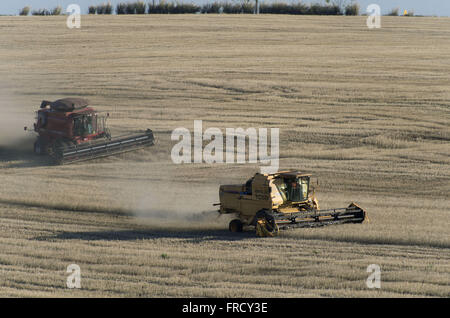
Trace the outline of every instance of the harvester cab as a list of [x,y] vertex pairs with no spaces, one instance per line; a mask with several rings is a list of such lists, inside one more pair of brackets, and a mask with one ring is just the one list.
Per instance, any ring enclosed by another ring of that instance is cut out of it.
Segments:
[[154,139],[152,131],[149,129],[143,134],[128,136],[112,139],[106,123],[109,114],[105,115],[99,113],[88,105],[88,101],[81,98],[65,98],[53,102],[43,101],[37,113],[34,130],[38,135],[37,139],[34,145],[34,152],[39,155],[48,154],[58,164],[97,158],[136,149],[148,145],[153,145]]
[[[37,113],[37,119],[34,125],[34,131],[39,134],[40,138],[50,142],[54,140],[64,138],[66,143],[73,144],[79,144],[85,141],[92,140],[103,137],[107,134],[106,120],[106,116],[98,114],[93,108],[87,107],[87,101],[80,99],[64,99],[53,103],[44,101]],[[69,102],[73,105],[70,106]],[[47,107],[49,104],[51,107]]]
[[257,234],[261,236],[276,236],[280,230],[295,227],[313,227],[323,225],[352,222],[357,223],[363,222],[366,216],[365,211],[354,203],[345,208],[325,210],[320,210],[318,201],[315,195],[315,191],[311,186],[311,175],[295,171],[284,171],[273,174],[257,174],[242,185],[222,185],[219,190],[220,204],[219,214],[232,214],[237,217],[228,224],[231,232],[241,232],[244,226],[255,226]]
[[281,175],[275,178],[274,177],[271,187],[272,200],[278,205],[280,206],[292,204],[298,204],[305,203],[308,199],[309,191],[309,187],[310,177],[302,175]]

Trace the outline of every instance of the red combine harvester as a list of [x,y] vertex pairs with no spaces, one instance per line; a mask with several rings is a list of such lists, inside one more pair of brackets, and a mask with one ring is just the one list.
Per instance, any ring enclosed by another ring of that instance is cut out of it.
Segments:
[[37,113],[37,121],[34,125],[34,130],[38,135],[37,139],[34,145],[34,152],[39,155],[49,155],[57,164],[61,164],[97,158],[134,150],[147,146],[152,146],[154,143],[154,137],[152,132],[149,128],[142,134],[123,136],[112,138],[106,124],[107,115],[100,115],[93,108],[89,107],[87,99],[77,98],[65,98],[53,102],[43,101]]

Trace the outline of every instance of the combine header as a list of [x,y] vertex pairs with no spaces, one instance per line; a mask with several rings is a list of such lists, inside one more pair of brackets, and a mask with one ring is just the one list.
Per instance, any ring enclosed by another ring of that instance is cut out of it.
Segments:
[[318,202],[314,195],[314,191],[310,187],[310,174],[304,174],[297,171],[285,171],[272,174],[257,174],[242,185],[222,185],[219,190],[220,204],[219,214],[235,214],[236,218],[229,223],[229,230],[233,232],[241,232],[244,226],[254,226],[258,236],[277,236],[280,230],[302,227],[314,227],[334,224],[351,223],[362,223],[366,218],[366,212],[356,204],[352,202],[347,208],[320,210]]
[[149,128],[142,134],[129,135],[112,138],[106,123],[107,116],[98,114],[94,109],[88,106],[88,101],[80,98],[65,98],[53,102],[43,101],[37,113],[37,121],[34,125],[34,130],[38,135],[37,139],[34,145],[34,152],[39,155],[48,155],[58,164],[63,164],[103,157],[134,150],[154,144],[154,137],[152,132]]

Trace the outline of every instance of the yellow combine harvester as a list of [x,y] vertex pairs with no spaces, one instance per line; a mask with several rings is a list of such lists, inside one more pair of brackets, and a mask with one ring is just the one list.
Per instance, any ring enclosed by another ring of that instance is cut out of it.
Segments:
[[283,171],[273,174],[256,174],[243,185],[222,185],[219,190],[220,204],[219,214],[235,214],[236,218],[229,223],[229,230],[233,232],[241,232],[244,226],[255,226],[257,235],[262,237],[269,236],[276,236],[280,229],[285,229],[299,227],[313,227],[333,224],[350,223],[362,223],[366,218],[366,212],[356,204],[352,203],[346,208],[320,210],[318,201],[310,184],[311,175],[295,171]]

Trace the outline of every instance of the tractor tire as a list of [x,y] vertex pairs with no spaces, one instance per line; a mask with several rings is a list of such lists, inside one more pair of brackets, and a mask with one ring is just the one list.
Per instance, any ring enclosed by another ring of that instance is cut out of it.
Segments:
[[63,140],[57,140],[53,143],[52,147],[51,156],[53,160],[54,160],[56,164],[62,164],[63,158],[63,154],[66,149],[70,147],[71,143]]
[[41,138],[37,138],[37,139],[34,144],[34,153],[37,155],[41,156],[47,154],[47,149],[46,151],[47,145],[47,143]]
[[258,211],[255,217],[256,221],[256,234],[260,237],[273,237],[278,235],[279,233],[279,228],[275,221],[275,220],[271,212],[265,209]]
[[243,230],[243,223],[238,219],[233,219],[229,224],[229,231],[235,233],[244,231]]

